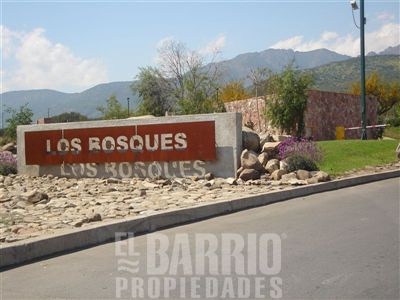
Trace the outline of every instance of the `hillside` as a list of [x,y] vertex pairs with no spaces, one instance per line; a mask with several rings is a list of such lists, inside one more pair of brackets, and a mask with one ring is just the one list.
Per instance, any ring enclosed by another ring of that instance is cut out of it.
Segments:
[[[327,91],[334,91],[345,92],[349,90],[352,82],[359,81],[360,79],[360,63],[359,58],[354,58],[340,62],[332,63],[307,70],[314,76],[315,80],[314,88]],[[379,55],[375,56],[366,56],[366,76],[372,72],[376,72],[384,79],[390,81],[399,80],[400,76],[400,56],[396,55]]]
[[[129,97],[131,100],[131,108],[137,107],[138,97],[134,96],[129,86],[133,83],[129,81],[115,82],[98,85],[79,93],[64,93],[52,90],[36,90],[16,91],[6,92],[1,95],[4,105],[7,107],[17,108],[25,103],[29,103],[29,107],[34,111],[34,120],[40,117],[46,116],[50,108],[50,115],[56,115],[65,112],[75,111],[85,115],[91,118],[100,116],[96,109],[98,106],[105,105],[106,101],[111,95],[115,95],[120,101],[123,106],[127,105],[126,99]],[[5,114],[5,120],[8,116]]]

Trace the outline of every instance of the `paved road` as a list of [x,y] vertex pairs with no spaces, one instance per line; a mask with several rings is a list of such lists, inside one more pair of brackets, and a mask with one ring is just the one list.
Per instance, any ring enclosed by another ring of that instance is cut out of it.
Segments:
[[[195,233],[215,233],[220,242],[223,233],[237,233],[246,238],[248,233],[257,233],[259,238],[262,233],[278,234],[281,239],[281,271],[274,275],[263,274],[258,270],[257,274],[253,275],[246,271],[245,275],[216,275],[219,284],[217,292],[226,292],[224,284],[228,279],[235,281],[231,291],[238,293],[237,277],[246,277],[252,286],[256,277],[265,279],[267,296],[279,296],[279,288],[282,287],[283,299],[299,298],[304,299],[344,298],[349,299],[359,298],[399,299],[399,179],[388,180],[305,197],[241,212],[133,238],[135,252],[140,252],[141,256],[127,258],[139,261],[139,273],[133,274],[127,271],[118,270],[120,256],[115,255],[116,248],[126,244],[112,243],[42,261],[6,271],[1,274],[1,290],[3,299],[39,298],[111,299],[117,296],[117,283],[122,298],[129,298],[134,286],[131,278],[140,276],[150,286],[146,270],[154,270],[146,264],[147,238],[157,237],[161,234],[168,239],[170,246],[167,251],[167,259],[172,261],[174,240],[178,234],[188,234],[190,241],[175,248],[181,250],[188,246],[190,251],[184,258],[191,254],[194,263],[202,258],[196,252]],[[161,291],[161,297],[167,291],[171,290],[170,298],[190,299],[190,294],[182,295],[179,289],[183,288],[190,293],[191,282],[178,282],[178,291],[164,285],[156,290]],[[242,252],[246,260],[250,257],[250,264],[258,258],[253,252],[258,246],[245,239],[245,248]],[[269,263],[273,265],[277,261],[270,259],[277,244],[270,243],[267,253]],[[217,268],[228,263],[220,247],[216,251],[220,263]],[[200,281],[200,292],[202,299],[206,292],[203,281]],[[273,286],[270,278],[282,278],[282,286],[277,280]],[[170,267],[166,272],[173,272],[174,263],[170,261]],[[184,271],[181,264],[178,269],[178,276],[183,274]],[[251,298],[255,297],[255,289],[251,288]],[[158,283],[165,276],[155,276]],[[195,277],[200,274],[182,277],[188,279]],[[190,260],[182,262],[186,267],[190,264]],[[145,291],[145,297],[154,295]],[[177,278],[168,273],[172,281]],[[234,294],[224,294],[228,299]],[[215,299],[219,299],[223,294],[219,294]]]

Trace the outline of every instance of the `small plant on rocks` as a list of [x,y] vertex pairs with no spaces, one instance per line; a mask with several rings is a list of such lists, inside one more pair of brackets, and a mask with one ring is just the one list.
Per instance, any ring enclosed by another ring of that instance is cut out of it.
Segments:
[[319,162],[323,159],[323,155],[322,151],[314,141],[304,138],[292,137],[288,139],[279,144],[278,149],[278,155],[280,160],[296,155],[308,158],[315,162]]
[[17,163],[16,159],[11,152],[6,151],[2,151],[1,153],[0,151],[0,174],[4,176],[6,176],[10,174],[16,174],[17,172]]
[[317,171],[319,170],[315,162],[311,159],[310,158],[298,155],[292,155],[294,156],[290,156],[287,160],[288,168],[288,172],[293,172],[297,170]]

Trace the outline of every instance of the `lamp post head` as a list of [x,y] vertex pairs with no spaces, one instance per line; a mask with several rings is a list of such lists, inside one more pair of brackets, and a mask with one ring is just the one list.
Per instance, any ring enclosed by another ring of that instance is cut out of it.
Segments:
[[350,3],[353,10],[357,10],[359,8],[357,4],[356,0],[351,0]]

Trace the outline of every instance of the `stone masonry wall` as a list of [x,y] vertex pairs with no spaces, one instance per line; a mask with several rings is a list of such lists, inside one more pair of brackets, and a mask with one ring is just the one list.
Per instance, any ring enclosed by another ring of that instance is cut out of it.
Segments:
[[[305,113],[305,117],[306,131],[317,140],[331,140],[336,138],[336,126],[342,126],[346,128],[361,126],[361,104],[360,97],[349,94],[318,91],[313,90],[309,92],[309,98],[307,104],[307,109]],[[377,107],[378,105],[376,99],[367,97],[366,103],[367,111],[367,125],[377,125]],[[361,130],[348,130],[346,133],[346,139],[356,139],[360,138]],[[367,134],[370,138],[372,135],[370,129]]]
[[225,103],[225,107],[228,112],[238,112],[242,113],[242,120],[243,126],[249,122],[254,122],[254,131],[261,132],[267,130],[268,123],[264,116],[265,104],[264,97],[260,97],[256,98],[252,98]]
[[[361,110],[360,97],[349,94],[310,90],[305,117],[306,136],[311,136],[316,140],[331,140],[336,138],[336,126],[342,126],[346,128],[361,126]],[[258,99],[254,98],[226,103],[225,105],[227,112],[242,112],[242,117],[243,125],[250,121],[254,123],[254,129],[258,132],[266,131],[268,128],[268,121],[264,116],[265,104],[263,96]],[[367,125],[377,125],[377,112],[378,102],[373,98],[367,98]],[[360,137],[360,130],[348,130],[346,133],[346,139],[355,139]],[[372,133],[369,129],[368,136],[372,137]]]

